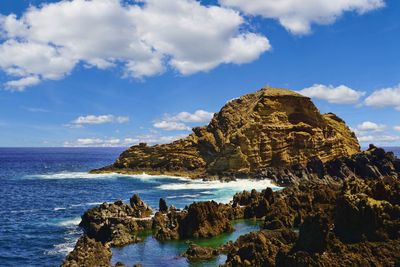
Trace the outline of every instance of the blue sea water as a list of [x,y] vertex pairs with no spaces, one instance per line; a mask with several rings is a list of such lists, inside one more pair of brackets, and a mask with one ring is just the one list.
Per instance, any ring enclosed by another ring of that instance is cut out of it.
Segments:
[[[255,188],[260,190],[272,185],[267,180],[263,181],[242,180],[228,183],[197,181],[174,177],[157,177],[145,175],[134,176],[114,174],[88,174],[88,170],[111,164],[124,149],[120,148],[0,148],[0,266],[59,266],[68,252],[72,250],[77,239],[82,232],[78,226],[81,216],[85,210],[106,201],[109,202],[121,199],[127,202],[134,193],[138,193],[144,201],[157,209],[159,197],[165,197],[168,203],[181,208],[195,201],[212,199],[227,203],[235,192]],[[189,266],[188,262],[182,258],[175,258],[187,248],[186,242],[160,243],[147,235],[145,242],[114,251],[113,262],[121,260],[127,263],[142,262],[144,266],[182,266]],[[234,239],[239,235],[259,228],[256,223],[240,221],[235,224],[236,232],[212,240],[198,241],[211,245]],[[215,266],[216,262],[193,263],[192,266]]]

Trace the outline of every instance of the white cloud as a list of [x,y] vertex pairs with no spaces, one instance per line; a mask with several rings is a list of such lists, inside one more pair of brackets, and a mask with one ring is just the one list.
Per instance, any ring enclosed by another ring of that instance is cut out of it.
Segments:
[[367,121],[365,121],[357,126],[357,130],[362,131],[383,131],[386,127],[386,125],[382,124],[378,124],[373,122]]
[[5,83],[6,90],[7,89],[13,91],[23,91],[25,87],[30,86],[36,85],[36,84],[40,83],[40,79],[36,76],[27,76],[29,77],[22,78],[18,80],[9,81]]
[[354,104],[358,102],[361,97],[366,93],[364,92],[355,90],[348,87],[344,85],[342,85],[335,87],[331,85],[328,86],[320,84],[315,84],[312,86],[298,91],[299,93],[309,97],[325,100],[330,103],[341,104]]
[[180,112],[174,116],[168,115],[170,114],[165,114],[163,120],[158,120],[154,122],[153,127],[169,131],[175,131],[190,130],[190,127],[184,123],[205,123],[210,121],[213,117],[214,113],[202,110],[198,110],[193,113],[185,112]]
[[361,142],[366,142],[383,143],[391,143],[395,142],[400,141],[400,136],[388,135],[365,135],[367,136],[362,136],[358,137],[358,140]]
[[171,120],[175,120],[185,122],[209,122],[212,118],[214,114],[214,113],[202,110],[198,110],[193,113],[185,112],[181,112],[174,116],[169,119]]
[[400,85],[398,85],[398,86],[380,89],[375,91],[369,96],[365,99],[365,104],[369,106],[380,107],[387,107],[392,106],[396,108],[398,110],[400,110]]
[[305,34],[311,32],[311,24],[330,24],[332,23],[345,12],[353,11],[361,14],[385,6],[385,0],[336,0],[332,1],[326,0],[274,0],[219,0],[221,5],[235,8],[245,13],[253,15],[257,15],[278,20],[281,25],[294,34]]
[[380,124],[368,121],[366,121],[356,126],[358,127],[354,128],[356,129],[352,129],[355,133],[360,143],[368,143],[383,144],[392,143],[400,141],[400,136],[394,135],[388,132],[384,131],[386,129],[386,125],[382,124]]
[[139,135],[134,137],[130,137],[122,139],[118,138],[80,138],[74,141],[68,141],[64,142],[64,147],[125,147],[141,143],[146,143],[150,145],[159,144],[169,143],[181,138],[185,137],[185,135],[162,136],[155,134],[149,134],[145,135]]
[[129,117],[124,116],[104,115],[98,115],[100,116],[92,115],[88,115],[86,116],[80,116],[76,119],[72,121],[70,125],[75,126],[79,128],[85,124],[97,124],[116,123],[120,123],[120,124],[129,122]]
[[6,16],[0,15],[0,35],[4,41],[0,46],[0,68],[9,75],[19,78],[36,77],[41,80],[53,80],[60,79],[69,74],[80,61],[86,66],[104,69],[122,66],[125,77],[140,78],[160,74],[170,67],[184,75],[202,71],[208,71],[222,64],[241,64],[250,62],[256,59],[264,52],[270,49],[268,39],[262,35],[249,32],[241,26],[246,22],[239,13],[230,9],[218,6],[205,6],[194,0],[149,0],[133,1],[128,3],[117,0],[72,0],[45,4],[39,7],[31,7],[19,18],[13,14]]
[[400,131],[400,126],[394,126],[394,130],[399,131]]
[[189,128],[186,124],[180,122],[163,120],[163,121],[154,122],[153,127],[169,131],[185,131],[190,130],[190,126]]

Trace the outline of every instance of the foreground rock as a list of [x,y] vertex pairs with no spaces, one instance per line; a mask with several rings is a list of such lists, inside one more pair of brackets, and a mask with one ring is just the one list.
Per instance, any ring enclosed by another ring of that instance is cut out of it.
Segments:
[[239,237],[237,241],[234,241],[233,248],[228,255],[226,263],[226,266],[275,266],[275,258],[279,251],[288,251],[295,241],[297,236],[294,232],[284,229],[286,230],[271,231],[263,230],[265,231],[253,232]]
[[306,166],[310,159],[325,162],[344,156],[349,156],[358,152],[360,148],[355,136],[342,120],[332,113],[321,115],[309,98],[289,90],[266,87],[254,93],[245,95],[229,102],[215,115],[208,126],[194,128],[192,134],[185,138],[166,145],[158,145],[149,147],[145,143],[134,146],[122,153],[117,161],[112,165],[92,172],[115,172],[161,174],[169,174],[193,177],[203,176],[253,176],[270,167],[281,168],[296,165]]
[[121,200],[114,203],[104,203],[97,207],[90,209],[84,213],[80,225],[89,237],[104,243],[110,242],[112,246],[121,246],[139,241],[139,239],[135,236],[138,231],[151,228],[151,219],[142,219],[150,216],[152,212],[150,208],[135,194],[130,200],[131,206],[124,204]]
[[211,259],[215,257],[219,254],[219,250],[208,247],[202,247],[194,244],[190,244],[189,248],[187,250],[182,256],[187,258],[191,261],[207,260]]
[[160,240],[164,240],[186,238],[204,238],[216,236],[222,233],[234,231],[232,225],[226,211],[231,209],[230,207],[224,204],[220,204],[213,201],[209,201],[205,202],[200,202],[191,204],[188,209],[181,212],[171,211],[165,217],[160,214],[155,215],[156,227],[158,230],[155,237]]
[[[263,230],[241,236],[234,242],[216,249],[202,247],[191,245],[184,255],[191,260],[202,260],[214,257],[220,253],[227,253],[226,266],[400,266],[400,161],[391,153],[371,145],[367,151],[347,157],[343,157],[323,163],[315,160],[305,168],[300,166],[295,175],[303,178],[280,191],[274,192],[270,187],[260,192],[254,191],[237,193],[230,204],[223,204],[212,201],[194,203],[182,210],[167,206],[166,200],[160,199],[159,211],[150,219],[151,209],[135,194],[130,200],[130,206],[120,201],[101,205],[87,211],[82,217],[81,226],[87,234],[79,240],[74,250],[66,259],[65,266],[86,266],[99,257],[99,266],[107,266],[109,262],[110,246],[120,246],[139,241],[136,237],[137,232],[146,229],[153,229],[156,239],[163,240],[212,237],[233,230],[230,220],[240,218],[260,218],[264,220]],[[312,168],[312,174],[307,171]],[[297,227],[299,233],[294,232]]]
[[112,266],[110,264],[111,257],[112,255],[110,247],[103,244],[102,243],[88,237],[85,235],[80,237],[73,251],[69,253],[65,260],[61,266],[65,267],[95,266],[104,267]]
[[[364,180],[353,178],[337,184],[303,184],[299,186],[292,186],[281,191],[272,193],[267,202],[269,207],[265,211],[265,228],[270,229],[248,234],[239,238],[234,244],[228,255],[226,266],[398,266],[400,261],[400,181],[397,177],[387,176],[378,180]],[[235,197],[236,201],[250,203],[247,209],[255,210],[270,194],[265,192],[242,193]],[[299,237],[292,231],[293,227],[299,227]]]

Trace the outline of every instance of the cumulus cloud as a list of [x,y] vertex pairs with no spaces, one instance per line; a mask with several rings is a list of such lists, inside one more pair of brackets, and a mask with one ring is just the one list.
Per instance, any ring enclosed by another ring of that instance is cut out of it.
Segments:
[[27,76],[29,77],[25,77],[18,80],[9,81],[5,83],[5,85],[6,89],[14,91],[23,91],[25,87],[32,86],[37,84],[40,83],[40,79],[36,76]]
[[177,114],[177,115],[170,118],[171,120],[175,120],[185,122],[209,122],[212,118],[214,114],[214,113],[202,110],[198,110],[193,113],[185,112],[181,112]]
[[175,131],[190,130],[191,128],[185,124],[188,123],[205,123],[210,121],[213,117],[214,113],[202,110],[198,110],[193,113],[185,112],[181,112],[173,116],[169,115],[170,114],[165,114],[163,120],[158,120],[154,122],[153,127],[169,131]]
[[384,0],[338,0],[334,1],[324,0],[305,0],[301,1],[295,0],[281,0],[277,1],[255,0],[219,0],[221,5],[234,8],[251,15],[258,15],[264,17],[278,20],[281,25],[294,34],[305,34],[311,32],[311,24],[330,24],[334,22],[345,12],[353,11],[362,14],[375,9],[383,7],[385,4]]
[[13,14],[6,16],[0,15],[0,35],[4,41],[0,45],[0,68],[8,75],[18,78],[19,83],[12,82],[7,86],[11,89],[21,90],[42,80],[58,80],[69,74],[81,61],[85,66],[105,69],[122,66],[124,77],[141,78],[160,74],[171,68],[184,75],[210,70],[221,64],[241,64],[248,63],[256,59],[264,52],[271,48],[267,37],[245,30],[242,26],[245,22],[243,18],[237,11],[219,6],[203,5],[197,0],[144,0],[125,3],[119,0],[72,0],[45,4],[39,7],[30,6],[20,18]]
[[142,143],[146,143],[150,145],[169,143],[184,137],[185,135],[162,136],[155,134],[147,134],[145,135],[140,135],[133,137],[129,137],[121,139],[119,138],[78,138],[77,140],[64,142],[64,147],[125,147]]
[[380,89],[375,91],[369,96],[365,99],[365,103],[367,106],[380,107],[393,107],[398,110],[400,111],[400,85],[398,85],[398,86]]
[[[372,122],[370,121],[366,121],[356,126],[358,127],[354,128],[356,129],[352,129],[355,133],[360,143],[370,143],[383,144],[392,143],[400,141],[400,136],[394,135],[387,131],[385,131],[387,127],[386,125]],[[396,129],[396,127],[393,128]]]
[[163,120],[163,121],[154,122],[153,127],[169,131],[181,131],[190,130],[190,127],[183,123],[174,121]]
[[116,116],[112,115],[108,114],[110,115],[98,115],[100,116],[92,115],[80,116],[69,124],[67,125],[73,126],[80,127],[86,124],[97,124],[116,123],[120,123],[120,124],[129,122],[129,117],[123,116]]
[[382,143],[391,143],[395,142],[400,141],[400,136],[390,135],[367,135],[358,137],[359,142],[365,142]]
[[339,104],[354,104],[358,102],[361,97],[366,93],[364,92],[355,90],[348,87],[344,85],[342,85],[335,87],[331,85],[314,84],[313,86],[298,91],[299,93],[309,97],[314,98],[325,100],[330,103]]
[[383,131],[386,127],[386,125],[382,124],[378,124],[373,122],[367,121],[365,121],[357,126],[357,130],[362,131]]

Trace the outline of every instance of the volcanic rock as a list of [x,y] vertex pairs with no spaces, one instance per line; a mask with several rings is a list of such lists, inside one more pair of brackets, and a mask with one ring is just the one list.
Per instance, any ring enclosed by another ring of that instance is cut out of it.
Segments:
[[159,204],[159,211],[163,213],[166,213],[168,211],[168,207],[166,202],[165,199],[161,198],[160,197]]
[[269,231],[265,230],[251,233],[241,236],[233,243],[233,247],[229,253],[228,253],[226,262],[224,266],[275,266],[275,260],[277,253],[281,250],[288,251],[293,243],[295,242],[297,235],[293,231],[286,229],[275,231]]
[[280,167],[296,165],[306,166],[310,160],[325,162],[344,156],[348,156],[359,152],[359,145],[355,136],[342,120],[332,113],[321,114],[309,98],[289,90],[266,87],[254,93],[245,95],[237,99],[230,101],[216,114],[207,126],[194,128],[192,135],[169,144],[150,146],[143,144],[136,145],[123,152],[113,165],[92,172],[110,172],[162,174],[169,174],[193,177],[210,175],[225,176],[245,176],[254,175],[269,167]]
[[134,217],[141,218],[149,217],[152,213],[152,211],[150,207],[140,199],[140,197],[136,194],[134,194],[130,199],[130,204],[134,212]]
[[234,231],[229,216],[234,216],[232,212],[233,208],[228,208],[230,205],[220,204],[213,201],[208,201],[206,202],[196,202],[192,204],[186,209],[182,211],[170,211],[165,217],[160,213],[156,214],[153,223],[153,228],[158,229],[155,235],[156,238],[160,240],[164,240],[184,238],[203,238],[216,236],[222,233]]
[[85,235],[80,237],[75,246],[74,251],[70,252],[61,266],[64,267],[94,266],[105,267],[111,266],[110,262],[112,254],[110,247],[102,244],[102,243],[88,237]]
[[114,203],[104,203],[97,207],[87,210],[82,217],[80,224],[86,234],[91,238],[104,243],[109,242],[114,246],[122,246],[131,243],[137,242],[138,240],[135,233],[140,230],[146,229],[150,229],[152,224],[151,219],[141,219],[141,217],[148,217],[151,213],[151,209],[136,195],[131,198],[131,204],[133,207],[125,204],[121,201],[117,201]]
[[219,253],[218,249],[214,249],[209,247],[202,247],[194,244],[190,244],[189,248],[185,251],[187,252],[181,255],[187,258],[192,261],[197,260],[208,260],[213,258],[217,256]]

